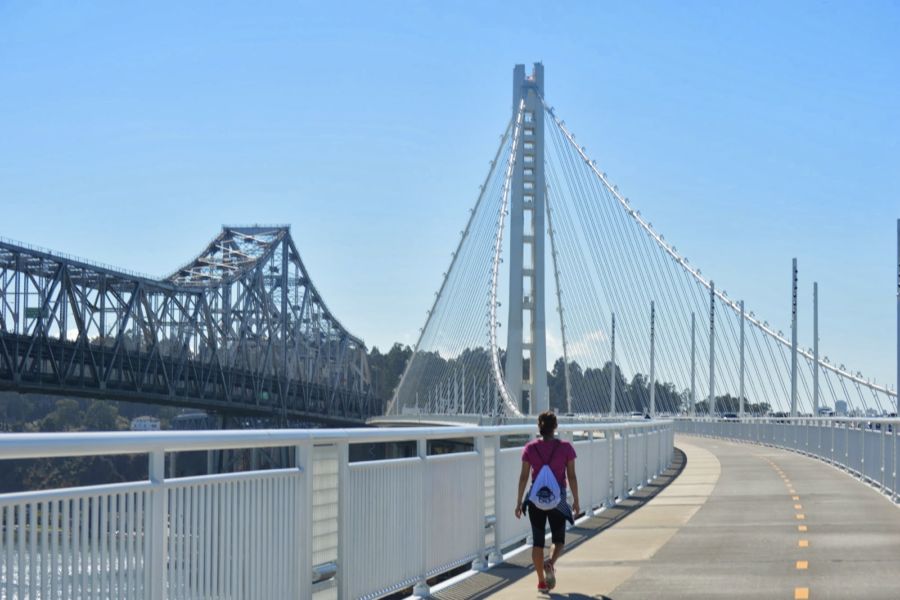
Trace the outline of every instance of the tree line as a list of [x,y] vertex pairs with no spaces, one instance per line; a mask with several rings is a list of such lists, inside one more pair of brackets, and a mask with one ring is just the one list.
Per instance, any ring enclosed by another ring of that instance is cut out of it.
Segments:
[[[568,372],[572,403],[571,413],[605,413],[610,411],[612,363],[608,362],[600,368],[590,367],[584,368],[575,361],[569,361]],[[384,354],[375,346],[369,351],[368,359],[373,381],[373,393],[378,400],[388,404],[413,352],[409,346],[396,343]],[[445,359],[435,352],[423,353],[416,359],[426,364],[418,366],[413,376],[424,381],[434,381],[435,373],[452,372],[454,368],[465,365],[470,372],[485,372],[484,368],[479,369],[478,365],[488,360],[486,348],[466,349],[454,359]],[[650,377],[638,372],[628,382],[617,364],[615,379],[617,412],[639,411],[650,412]],[[690,389],[680,390],[672,382],[656,381],[654,385],[656,411],[674,414],[689,412],[691,400]],[[565,361],[560,356],[547,375],[550,407],[562,415],[569,411],[566,384]],[[716,396],[715,414],[738,412],[740,400],[729,392]],[[769,414],[771,407],[766,403],[756,403],[745,397],[745,411],[750,414],[761,415]],[[695,414],[709,414],[709,401],[705,398],[696,401]],[[529,361],[525,361],[524,374],[529,372]],[[501,351],[501,363],[505,363],[505,354]]]

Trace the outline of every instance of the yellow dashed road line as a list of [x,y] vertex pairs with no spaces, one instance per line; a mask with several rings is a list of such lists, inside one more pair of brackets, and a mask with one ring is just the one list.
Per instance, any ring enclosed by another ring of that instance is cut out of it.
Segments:
[[[800,499],[794,487],[784,471],[777,465],[772,460],[765,459],[781,478],[784,482],[794,504],[794,509],[798,511],[802,510],[803,506],[799,503]],[[809,600],[810,594],[808,587],[795,587],[794,592],[794,600]],[[795,563],[795,569],[805,571],[809,568],[809,560],[797,560]],[[798,548],[809,548],[809,539],[800,539],[798,542]],[[805,533],[809,530],[806,524],[796,526],[799,533]],[[795,516],[796,520],[805,521],[805,514],[798,512]]]
[[[794,510],[803,510],[803,505],[799,504],[800,498],[791,481],[782,469],[773,462],[767,459],[767,461],[782,480],[789,494],[791,494],[791,500],[795,502],[794,506]],[[809,600],[809,587],[794,587],[794,600]],[[794,563],[794,567],[799,571],[805,571],[809,570],[809,560],[799,560]],[[797,548],[809,548],[809,540],[797,540]],[[805,525],[797,525],[797,533],[806,533],[810,529]],[[805,521],[807,516],[799,511],[795,516],[798,521]]]

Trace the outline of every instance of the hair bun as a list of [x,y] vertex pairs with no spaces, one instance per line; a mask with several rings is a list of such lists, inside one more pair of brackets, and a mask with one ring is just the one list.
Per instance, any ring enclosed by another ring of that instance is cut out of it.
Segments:
[[538,425],[541,436],[547,436],[552,435],[557,428],[558,423],[556,414],[551,411],[545,411],[538,416]]

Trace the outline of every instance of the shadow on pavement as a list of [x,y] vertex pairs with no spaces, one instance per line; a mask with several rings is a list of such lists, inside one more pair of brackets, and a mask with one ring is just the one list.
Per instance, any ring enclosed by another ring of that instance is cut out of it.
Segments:
[[[681,450],[675,447],[673,461],[667,470],[632,496],[583,523],[566,531],[566,552],[614,525],[647,503],[680,475],[686,465],[686,457]],[[530,552],[524,551],[502,564],[498,565],[486,572],[474,575],[457,584],[433,594],[433,598],[440,600],[482,600],[527,577],[534,577],[534,569],[531,563]],[[613,600],[608,597],[583,594],[539,594],[536,589],[537,581],[535,577],[535,597],[553,598],[573,600]]]

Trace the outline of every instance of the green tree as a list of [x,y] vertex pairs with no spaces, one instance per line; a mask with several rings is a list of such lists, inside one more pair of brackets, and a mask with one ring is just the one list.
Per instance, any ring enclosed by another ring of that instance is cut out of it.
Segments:
[[41,419],[39,427],[41,431],[69,431],[81,429],[82,424],[82,413],[81,408],[76,400],[69,398],[63,398],[56,401],[54,410]]
[[561,357],[555,361],[552,371],[548,373],[549,403],[551,409],[558,413],[566,413],[567,407],[565,373],[565,366],[564,359]]
[[118,408],[110,402],[102,401],[94,401],[87,410],[84,420],[84,425],[87,430],[94,431],[110,431],[117,430],[118,414]]
[[385,403],[390,400],[409,359],[412,354],[412,349],[399,343],[395,343],[387,353],[382,354],[377,347],[373,346],[368,355],[368,361],[373,383],[375,397]]

